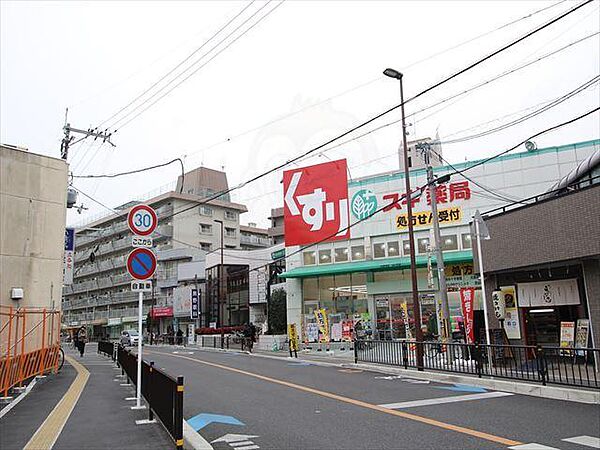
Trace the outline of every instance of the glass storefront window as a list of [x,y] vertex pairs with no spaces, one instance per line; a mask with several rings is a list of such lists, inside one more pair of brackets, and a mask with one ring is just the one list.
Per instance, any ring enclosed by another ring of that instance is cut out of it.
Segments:
[[374,258],[385,258],[386,256],[386,244],[384,243],[377,243],[373,244],[373,254]]
[[327,276],[325,277],[319,277],[319,302],[320,308],[325,309],[328,314],[334,313],[334,305],[335,291],[334,276]]
[[307,251],[303,253],[303,261],[304,265],[312,265],[316,264],[316,252],[314,251]]
[[462,247],[463,249],[467,249],[472,248],[472,243],[471,234],[469,233],[463,233],[462,235],[461,233]]
[[419,238],[417,241],[418,253],[420,254],[426,254],[429,246],[429,238]]
[[396,241],[392,241],[387,243],[388,257],[395,257],[400,255],[399,248],[399,243]]
[[454,250],[458,250],[458,240],[456,235],[448,235],[446,236],[441,236],[442,242],[442,249],[445,251]]
[[319,250],[319,264],[327,264],[332,262],[331,259],[331,249],[327,249],[325,250]]
[[348,248],[336,248],[334,249],[335,257],[335,262],[347,262],[349,258],[348,259],[349,252]]
[[364,245],[357,245],[351,247],[352,256],[352,260],[361,260],[365,259],[365,256]]
[[404,240],[403,243],[403,253],[405,256],[409,256],[410,254],[410,245],[409,240]]

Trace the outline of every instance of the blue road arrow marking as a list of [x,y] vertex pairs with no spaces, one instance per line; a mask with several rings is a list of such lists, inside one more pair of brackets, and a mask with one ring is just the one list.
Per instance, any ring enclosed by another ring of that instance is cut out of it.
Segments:
[[198,431],[202,429],[208,425],[212,423],[222,423],[227,424],[244,426],[245,424],[232,416],[221,415],[215,414],[201,413],[187,420],[188,424],[195,430]]
[[475,386],[460,384],[454,384],[454,386],[452,387],[437,387],[438,389],[451,390],[449,391],[464,392],[483,393],[487,392],[487,390],[483,388]]

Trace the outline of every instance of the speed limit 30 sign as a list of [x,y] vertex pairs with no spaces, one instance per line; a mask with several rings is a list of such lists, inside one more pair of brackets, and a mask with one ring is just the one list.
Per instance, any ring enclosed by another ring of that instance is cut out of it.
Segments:
[[128,217],[128,225],[130,230],[135,234],[141,236],[149,236],[156,228],[158,219],[156,213],[152,207],[144,204],[134,206],[129,212]]

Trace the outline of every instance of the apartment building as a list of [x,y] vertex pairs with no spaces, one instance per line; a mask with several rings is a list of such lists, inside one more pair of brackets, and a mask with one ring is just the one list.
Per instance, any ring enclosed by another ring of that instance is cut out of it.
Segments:
[[257,227],[256,223],[248,223],[248,225],[240,225],[240,240],[241,248],[245,250],[250,250],[269,247],[272,245],[272,241],[268,234],[268,230]]
[[[170,327],[177,328],[179,320],[173,309],[173,288],[191,282],[204,283],[204,259],[207,252],[217,250],[221,245],[221,221],[223,225],[223,247],[235,249],[240,249],[240,215],[248,210],[244,205],[231,202],[228,193],[212,200],[219,193],[227,190],[227,178],[224,172],[201,167],[179,177],[176,190],[159,195],[144,201],[155,209],[158,217],[158,227],[153,235],[154,249],[157,255],[158,268],[154,277],[154,292],[144,294],[143,316],[151,316],[153,330],[159,333],[166,333]],[[76,231],[74,283],[63,290],[63,322],[68,326],[88,325],[93,336],[106,336],[116,338],[124,328],[136,328],[138,295],[130,290],[131,279],[126,268],[126,260],[131,248],[131,235],[126,220],[129,209],[139,201],[132,201],[116,208],[116,212],[80,227]]]
[[284,225],[284,210],[283,206],[278,208],[272,208],[270,217],[271,225],[268,230],[268,235],[272,240],[274,245],[279,244],[284,242],[284,232],[285,234]]

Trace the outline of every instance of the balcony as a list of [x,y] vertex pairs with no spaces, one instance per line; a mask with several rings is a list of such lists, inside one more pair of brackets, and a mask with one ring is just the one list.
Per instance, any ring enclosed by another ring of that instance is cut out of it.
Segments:
[[112,282],[114,287],[115,286],[116,286],[124,284],[128,284],[132,281],[132,277],[128,274],[121,274],[119,275],[115,275],[111,277]]
[[271,227],[268,229],[268,233],[269,237],[277,236],[281,236],[284,235],[284,226],[282,225],[280,225],[275,227]]
[[272,245],[271,239],[264,237],[260,237],[252,235],[249,236],[245,235],[240,235],[240,241],[241,245],[244,245],[256,247],[268,247]]
[[156,238],[157,240],[161,238],[168,238],[173,237],[173,225],[159,225],[157,228],[156,232],[157,234]]
[[174,211],[174,209],[172,205],[164,205],[162,206],[156,210],[157,215],[159,220],[165,217],[168,217],[172,215]]

